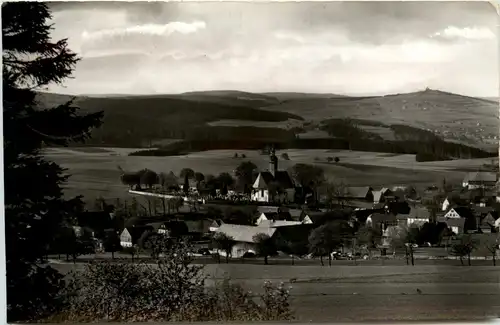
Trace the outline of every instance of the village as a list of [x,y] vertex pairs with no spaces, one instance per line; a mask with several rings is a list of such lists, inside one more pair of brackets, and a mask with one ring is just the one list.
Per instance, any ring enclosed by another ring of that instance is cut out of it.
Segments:
[[250,161],[243,161],[235,171],[235,180],[229,173],[221,173],[218,177],[206,176],[185,168],[177,178],[173,173],[159,175],[149,170],[133,173],[122,172],[122,182],[130,187],[129,192],[133,197],[132,202],[100,202],[95,210],[83,212],[78,216],[78,226],[72,227],[76,238],[87,238],[92,244],[76,245],[87,248],[82,251],[66,251],[67,257],[96,253],[95,257],[118,253],[130,256],[154,256],[155,238],[188,239],[196,248],[196,258],[211,257],[220,262],[221,255],[228,261],[264,257],[266,265],[269,258],[303,260],[316,257],[334,259],[382,259],[399,258],[426,259],[456,259],[466,257],[474,259],[492,259],[494,264],[498,249],[497,235],[500,227],[499,208],[497,193],[497,173],[486,171],[465,173],[462,184],[447,184],[445,180],[420,192],[411,187],[397,186],[391,188],[353,187],[342,184],[321,183],[323,176],[320,167],[299,164],[292,171],[280,170],[275,149],[269,151],[269,170],[258,171]]

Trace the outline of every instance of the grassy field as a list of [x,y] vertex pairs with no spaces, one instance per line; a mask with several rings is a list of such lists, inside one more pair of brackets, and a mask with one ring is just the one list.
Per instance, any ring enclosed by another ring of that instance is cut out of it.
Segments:
[[[204,270],[208,277],[207,286],[228,276],[254,293],[261,293],[264,280],[269,280],[275,283],[282,282],[291,289],[291,306],[297,321],[375,321],[404,320],[452,320],[483,319],[500,315],[499,301],[500,295],[498,268],[490,266],[457,267],[429,265],[405,266],[355,266],[335,265],[331,267],[311,266],[255,265],[221,264],[206,265]],[[64,272],[77,268],[81,270],[82,264],[55,264],[54,267]]]
[[[255,151],[239,151],[238,155],[245,154],[247,159],[232,159],[235,151],[224,150],[193,153],[185,156],[163,157],[135,157],[126,155],[137,149],[89,148],[60,148],[46,150],[45,155],[50,159],[62,165],[71,176],[64,192],[69,196],[84,195],[89,202],[100,196],[107,198],[130,198],[126,186],[121,184],[119,166],[127,171],[135,171],[146,168],[159,172],[172,172],[179,174],[180,170],[187,167],[203,173],[217,175],[222,172],[232,172],[242,161],[251,160],[262,170],[268,169],[268,156],[261,155]],[[319,164],[324,169],[328,180],[340,181],[353,186],[369,185],[375,187],[409,184],[419,187],[440,183],[445,176],[449,183],[456,183],[461,181],[467,169],[475,169],[491,161],[487,159],[465,160],[417,163],[413,155],[400,155],[364,152],[315,150],[287,150],[290,160],[280,159],[279,169],[287,169],[297,163]],[[325,162],[328,156],[340,158],[339,164]]]

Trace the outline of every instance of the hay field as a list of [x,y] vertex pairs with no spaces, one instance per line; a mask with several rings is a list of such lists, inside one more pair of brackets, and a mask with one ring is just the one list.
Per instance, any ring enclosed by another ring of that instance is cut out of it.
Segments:
[[[172,172],[179,174],[182,168],[191,168],[202,173],[216,175],[222,172],[232,172],[242,161],[249,160],[255,163],[262,171],[269,167],[268,157],[255,151],[244,151],[222,150],[193,153],[185,156],[161,157],[143,157],[126,155],[137,149],[107,148],[54,148],[45,150],[46,157],[62,165],[71,176],[65,190],[67,196],[84,195],[89,202],[100,196],[107,198],[129,198],[127,187],[121,184],[119,166],[127,171],[135,171],[146,168],[159,172]],[[399,155],[367,152],[314,150],[286,150],[291,160],[286,161],[280,158],[279,169],[287,169],[297,163],[317,164],[324,168],[328,180],[339,181],[355,186],[369,185],[374,187],[407,184],[411,184],[418,187],[441,182],[442,178],[446,177],[448,182],[460,182],[464,175],[463,169],[474,168],[490,162],[490,159],[465,160],[425,163],[416,163],[413,155]],[[339,164],[325,162],[328,156],[340,158]],[[247,155],[245,159],[233,159],[234,152]]]

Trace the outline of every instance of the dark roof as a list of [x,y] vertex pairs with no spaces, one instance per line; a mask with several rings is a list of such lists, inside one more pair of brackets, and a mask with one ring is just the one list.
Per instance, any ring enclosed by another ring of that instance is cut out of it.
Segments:
[[203,219],[201,220],[186,220],[184,221],[188,229],[189,234],[190,233],[208,233],[212,222],[211,220]]
[[411,218],[422,219],[426,219],[430,218],[430,213],[428,209],[424,207],[412,207],[409,214]]
[[464,181],[473,182],[495,182],[497,181],[497,177],[496,173],[490,172],[472,172],[465,175]]
[[475,207],[473,208],[474,212],[475,212],[482,215],[487,214],[495,209],[491,207]]
[[343,193],[340,194],[340,196],[346,198],[350,198],[365,199],[372,190],[372,188],[368,186],[364,186],[366,187],[347,187],[343,189]]
[[455,227],[464,228],[465,220],[465,218],[446,218],[442,217],[437,219],[438,222],[442,222],[446,223],[448,227]]
[[264,213],[264,214],[268,220],[280,220],[293,221],[293,219],[289,212],[273,212],[269,213]]
[[397,219],[395,215],[391,213],[389,214],[378,213],[374,213],[369,216],[371,219],[373,224],[387,222],[394,221],[398,220]]
[[498,211],[492,211],[488,213],[496,220],[500,217],[498,216],[500,216]]
[[294,225],[282,227],[277,228],[276,234],[279,239],[292,242],[303,242],[308,241],[308,237],[310,233],[316,226],[313,224],[303,224],[299,225]]
[[276,171],[275,175],[274,177],[270,171],[264,171],[259,173],[258,178],[258,183],[256,188],[260,189],[267,188],[271,182],[277,182],[282,188],[287,189],[294,188],[293,182],[288,172],[286,171]]
[[145,225],[148,226],[149,226],[153,228],[153,230],[157,230],[166,223],[164,222],[152,222],[154,223],[149,223]]
[[453,208],[458,215],[462,218],[472,218],[474,217],[473,213],[471,209],[467,207],[455,207],[457,208]]
[[113,223],[111,217],[109,213],[104,211],[92,212],[87,211],[87,212],[78,213],[77,217],[78,225],[82,227],[87,227],[96,231],[102,231],[108,228],[113,228]]

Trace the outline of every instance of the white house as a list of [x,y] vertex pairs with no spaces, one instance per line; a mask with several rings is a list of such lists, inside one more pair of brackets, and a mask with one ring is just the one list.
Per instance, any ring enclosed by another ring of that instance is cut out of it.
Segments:
[[443,212],[447,211],[451,204],[450,200],[447,197],[443,202],[441,208],[441,209]]
[[287,171],[282,171],[278,170],[278,159],[273,148],[270,155],[270,166],[269,171],[264,171],[259,173],[252,187],[251,201],[268,202],[274,201],[281,202],[293,201],[295,193],[295,187],[292,179]]

